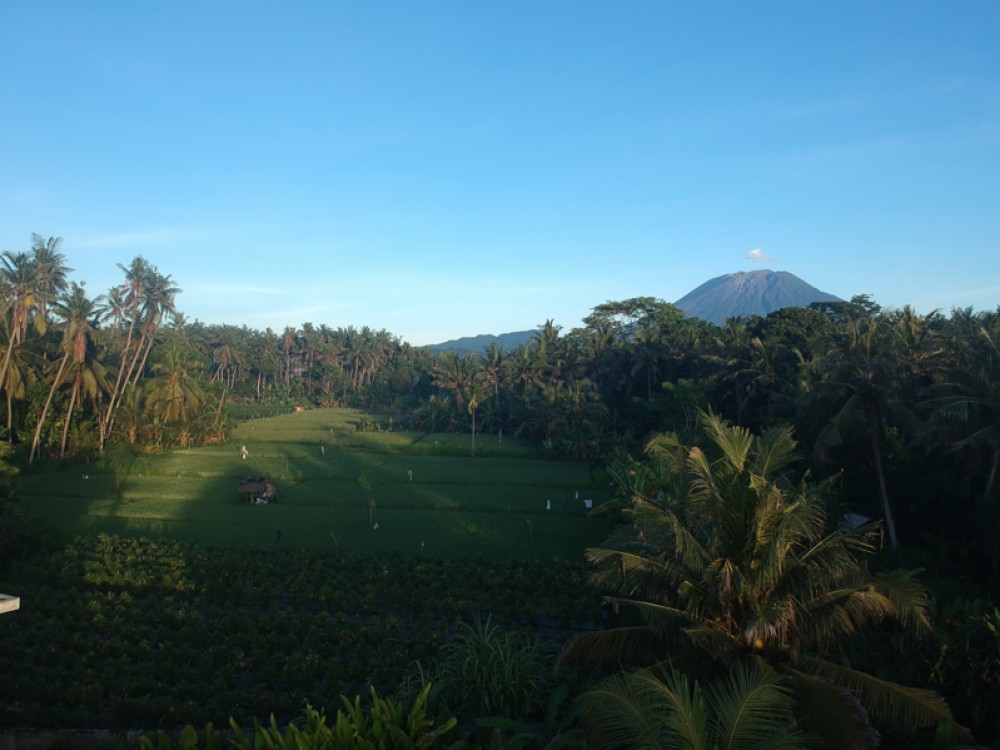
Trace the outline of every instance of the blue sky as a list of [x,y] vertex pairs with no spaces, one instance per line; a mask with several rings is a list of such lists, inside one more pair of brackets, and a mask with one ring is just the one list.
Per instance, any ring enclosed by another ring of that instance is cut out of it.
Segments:
[[28,250],[31,233],[62,237],[73,277],[95,295],[122,281],[118,265],[142,254],[183,288],[177,305],[191,319],[279,330],[304,323],[382,327],[417,345],[468,335],[530,329],[550,318],[568,330],[599,303],[647,294],[672,302],[715,275],[759,268],[785,270],[841,298],[867,292],[885,307],[996,309],[1000,300],[1000,4],[992,0],[809,3],[531,2],[53,2],[0,3],[0,250]]

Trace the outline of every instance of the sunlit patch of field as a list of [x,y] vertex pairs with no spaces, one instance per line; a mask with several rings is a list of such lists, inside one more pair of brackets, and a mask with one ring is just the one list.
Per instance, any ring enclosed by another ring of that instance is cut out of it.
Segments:
[[[542,460],[517,441],[477,435],[477,456],[471,456],[471,435],[428,435],[374,428],[372,418],[357,410],[325,409],[279,415],[240,424],[229,444],[172,451],[161,455],[111,458],[57,471],[25,475],[18,480],[17,491],[40,524],[61,539],[102,533],[184,540],[225,547],[272,548],[281,545],[313,550],[444,557],[545,558],[556,556],[579,559],[585,547],[600,542],[610,530],[610,520],[589,516],[583,501],[596,505],[609,498],[607,488],[598,486],[587,464]],[[266,476],[277,485],[278,503],[250,506],[237,491],[245,476]],[[423,454],[413,449],[421,444],[430,448]]]

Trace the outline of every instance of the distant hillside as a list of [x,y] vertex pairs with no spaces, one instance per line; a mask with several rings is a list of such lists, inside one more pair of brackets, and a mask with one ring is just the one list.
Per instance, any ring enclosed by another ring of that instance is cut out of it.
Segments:
[[[787,307],[805,307],[814,302],[833,302],[842,301],[837,297],[817,289],[789,272],[764,270],[728,274],[711,279],[690,292],[675,303],[689,317],[696,317],[720,325],[727,317],[756,315],[765,316],[772,311]],[[463,354],[473,353],[480,354],[495,341],[504,351],[510,351],[527,342],[538,333],[537,329],[496,335],[486,334],[455,339],[427,346],[433,352],[453,351]]]
[[525,343],[537,334],[537,329],[528,331],[512,332],[497,335],[485,334],[468,337],[464,337],[428,346],[427,348],[435,352],[454,351],[462,354],[473,353],[480,354],[495,341],[502,350],[510,351]]
[[755,315],[764,316],[773,311],[788,307],[805,307],[814,302],[833,302],[841,300],[835,296],[821,291],[788,272],[765,270],[739,272],[716,277],[697,287],[675,303],[689,317],[695,317],[720,325],[729,317]]

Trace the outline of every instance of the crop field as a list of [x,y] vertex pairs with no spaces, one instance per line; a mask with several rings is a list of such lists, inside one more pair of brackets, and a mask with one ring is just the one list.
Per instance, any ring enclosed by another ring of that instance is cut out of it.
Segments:
[[[453,558],[471,556],[499,559],[579,559],[585,547],[600,542],[611,529],[608,520],[587,514],[585,499],[595,507],[609,498],[608,487],[600,487],[586,464],[539,460],[523,442],[489,435],[477,435],[476,456],[471,455],[471,435],[431,435],[393,430],[372,421],[365,413],[346,409],[326,409],[284,414],[239,424],[230,443],[139,457],[112,456],[100,462],[29,474],[18,479],[17,493],[35,520],[61,541],[101,533],[188,541],[205,545],[244,548],[289,547],[314,551]],[[239,493],[240,481],[247,476],[264,476],[276,482],[278,502],[266,505],[249,505]]]
[[[372,427],[366,415],[348,410],[317,410],[243,422],[231,443],[138,458],[110,454],[106,461],[23,475],[15,488],[26,509],[62,544],[0,572],[0,590],[20,596],[21,610],[0,618],[0,664],[18,665],[0,680],[0,727],[152,728],[211,722],[224,727],[231,715],[244,724],[273,712],[282,723],[301,713],[305,701],[335,711],[338,693],[366,695],[369,684],[388,694],[414,671],[414,663],[428,664],[462,624],[484,616],[506,629],[533,634],[556,647],[572,633],[604,626],[599,596],[589,588],[582,551],[605,538],[613,522],[586,514],[584,499],[596,506],[609,495],[586,465],[539,460],[518,441],[480,436],[473,458],[470,436],[416,434]],[[248,505],[237,492],[241,478],[263,475],[276,481],[279,501],[269,505]]]

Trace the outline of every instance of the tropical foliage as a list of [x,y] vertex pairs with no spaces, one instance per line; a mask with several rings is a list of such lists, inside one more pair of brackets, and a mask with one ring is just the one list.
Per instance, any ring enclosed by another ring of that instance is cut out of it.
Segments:
[[587,551],[595,567],[594,582],[617,607],[633,607],[640,615],[639,624],[578,636],[569,644],[565,659],[600,656],[627,664],[681,658],[685,652],[670,642],[675,629],[694,647],[722,665],[758,664],[785,678],[790,685],[801,724],[834,747],[876,747],[878,737],[869,719],[923,727],[951,717],[945,702],[929,691],[901,686],[852,668],[846,658],[848,639],[860,631],[890,620],[910,630],[930,632],[926,594],[908,571],[871,575],[861,557],[873,553],[877,524],[845,529],[838,517],[829,515],[823,487],[799,481],[791,473],[796,447],[789,428],[772,428],[757,436],[710,413],[701,417],[708,447],[683,448],[671,438],[653,439],[647,450],[672,467],[672,484],[653,495],[636,494],[626,512],[629,522],[602,547]]
[[669,750],[673,748],[753,750],[803,750],[815,746],[815,739],[807,736],[795,724],[793,694],[776,673],[742,664],[704,688],[680,672],[672,670],[661,676],[651,669],[620,673],[602,681],[581,696],[584,724],[587,729],[587,747],[596,750]]

